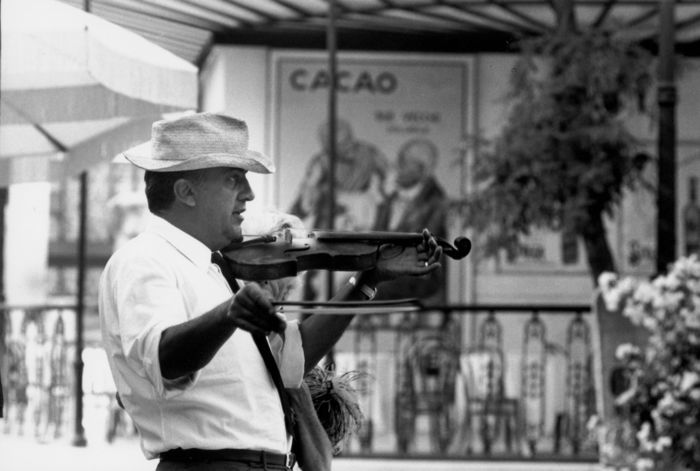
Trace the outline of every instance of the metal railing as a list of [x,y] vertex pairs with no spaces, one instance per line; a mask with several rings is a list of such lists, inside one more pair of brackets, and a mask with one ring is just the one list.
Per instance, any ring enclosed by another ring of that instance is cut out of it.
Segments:
[[[595,460],[597,451],[584,426],[595,410],[590,326],[586,318],[591,306],[571,305],[544,306],[480,305],[449,305],[426,308],[422,312],[358,316],[334,350],[333,359],[337,375],[349,370],[368,373],[355,385],[365,419],[358,433],[344,445],[344,456],[506,459]],[[4,433],[32,435],[41,440],[49,440],[72,434],[80,435],[84,423],[91,423],[92,435],[109,441],[120,433],[131,433],[114,401],[114,387],[100,343],[95,307],[85,309],[85,346],[79,359],[76,355],[76,307],[58,306],[0,307],[4,345],[1,367],[5,397]],[[80,424],[76,424],[76,408],[83,405],[74,398],[80,393],[88,409]],[[83,371],[81,385],[75,381],[78,366]]]

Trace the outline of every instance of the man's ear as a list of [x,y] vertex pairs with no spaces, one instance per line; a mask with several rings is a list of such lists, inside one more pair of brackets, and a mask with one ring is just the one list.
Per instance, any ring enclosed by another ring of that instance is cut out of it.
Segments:
[[173,185],[173,191],[175,195],[176,200],[188,207],[194,207],[196,204],[196,197],[195,199],[196,191],[194,185],[190,180],[183,178],[179,178]]

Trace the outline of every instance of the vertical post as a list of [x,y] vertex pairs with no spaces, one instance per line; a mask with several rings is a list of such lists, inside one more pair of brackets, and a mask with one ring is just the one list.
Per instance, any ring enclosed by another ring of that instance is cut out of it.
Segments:
[[[327,43],[328,55],[329,92],[328,101],[328,117],[327,121],[328,129],[328,143],[327,143],[329,163],[328,194],[328,230],[334,230],[334,218],[336,210],[336,165],[337,143],[337,62],[336,21],[337,7],[336,0],[328,0],[328,7]],[[333,275],[333,271],[328,271],[327,280],[327,294],[329,298],[333,295],[334,288]]]
[[656,268],[658,273],[665,272],[669,264],[675,260],[677,251],[676,230],[677,219],[676,210],[676,93],[674,70],[675,0],[660,0],[659,62],[658,91],[659,119],[658,154],[657,235],[657,264]]
[[[86,265],[86,229],[87,207],[87,172],[83,170],[80,174],[79,203],[79,218],[77,274],[76,317],[76,333],[74,367],[74,386],[75,404],[74,437],[72,442],[73,446],[83,447],[87,445],[83,424],[83,390],[82,386],[84,365],[82,358],[83,347],[84,317],[84,284]],[[91,13],[91,0],[83,0],[84,12]]]
[[4,399],[2,378],[6,373],[5,367],[6,337],[6,324],[7,326],[6,312],[3,307],[5,302],[4,268],[5,264],[4,252],[5,242],[5,210],[8,199],[8,188],[0,188],[0,418],[2,418],[4,410]]
[[[328,190],[329,194],[328,203],[328,230],[333,230],[335,226],[336,198],[336,168],[337,146],[337,41],[336,28],[337,0],[328,0],[327,40],[329,87],[327,118],[328,130],[328,141],[327,146],[328,150],[329,166]],[[332,270],[327,270],[327,297],[332,298],[334,291],[334,274]],[[334,367],[334,352],[332,348],[326,356],[326,366]]]
[[87,187],[88,183],[86,171],[82,171],[80,175],[79,227],[78,240],[77,292],[76,315],[76,334],[75,347],[74,370],[75,419],[73,445],[82,447],[87,444],[82,423],[83,415],[83,391],[82,387],[83,369],[82,353],[83,349],[83,334],[84,328],[83,324],[84,312],[84,284],[86,265],[86,230],[87,208]]
[[[5,267],[4,249],[5,223],[5,210],[8,199],[8,188],[0,188],[0,306],[5,303],[4,267]],[[5,372],[4,368],[5,350],[5,325],[6,323],[4,311],[0,311],[0,418],[3,417],[4,405],[4,399],[2,381],[2,376]],[[0,58],[2,49],[2,42],[0,38]]]

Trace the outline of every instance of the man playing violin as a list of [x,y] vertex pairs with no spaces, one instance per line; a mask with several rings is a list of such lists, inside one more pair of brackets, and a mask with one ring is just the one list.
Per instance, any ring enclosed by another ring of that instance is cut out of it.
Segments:
[[[116,251],[107,264],[100,281],[99,308],[103,341],[120,398],[139,432],[142,450],[148,459],[160,458],[157,470],[202,469],[246,470],[252,467],[271,469],[291,469],[293,461],[289,455],[291,445],[280,397],[253,338],[265,334],[286,387],[299,387],[304,375],[332,348],[353,319],[353,314],[337,316],[312,315],[300,322],[288,321],[277,313],[268,293],[255,283],[248,283],[234,294],[217,264],[212,264],[212,255],[240,237],[247,202],[255,198],[246,172],[273,173],[274,165],[266,155],[248,149],[248,132],[245,122],[223,115],[200,113],[154,123],[151,141],[126,151],[123,155],[133,164],[145,170],[146,194],[151,215],[146,230]],[[404,275],[422,275],[438,269],[442,250],[426,231],[421,244],[383,258],[381,249],[376,267],[352,276],[334,296],[335,300],[370,300],[382,282]]]

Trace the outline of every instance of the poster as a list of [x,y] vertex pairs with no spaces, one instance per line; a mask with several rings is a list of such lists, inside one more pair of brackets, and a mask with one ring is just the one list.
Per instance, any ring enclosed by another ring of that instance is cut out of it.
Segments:
[[[461,144],[470,124],[468,100],[472,69],[469,59],[448,56],[411,56],[372,54],[339,54],[337,70],[338,90],[334,220],[330,220],[328,209],[329,189],[328,124],[329,71],[326,54],[310,52],[279,52],[272,56],[273,83],[272,98],[272,152],[277,158],[277,206],[302,218],[307,228],[361,231],[379,230],[418,232],[425,226],[436,235],[449,239],[448,200],[459,197],[467,177]],[[384,285],[381,293],[389,297],[417,297],[444,300],[444,280],[433,279],[396,286],[396,291]]]
[[[649,144],[646,151],[655,158],[646,166],[642,184],[633,192],[627,191],[623,200],[619,221],[620,232],[619,249],[620,256],[619,265],[622,272],[630,275],[643,276],[656,273],[657,196],[655,189],[659,183],[655,163],[657,151],[654,144]],[[676,158],[676,239],[677,243],[676,252],[678,257],[690,255],[694,253],[700,255],[700,146],[696,143],[682,142],[677,145]]]
[[687,256],[693,254],[700,256],[700,145],[681,145],[677,149],[677,178],[676,182],[677,196],[677,239],[679,243],[678,256]]

